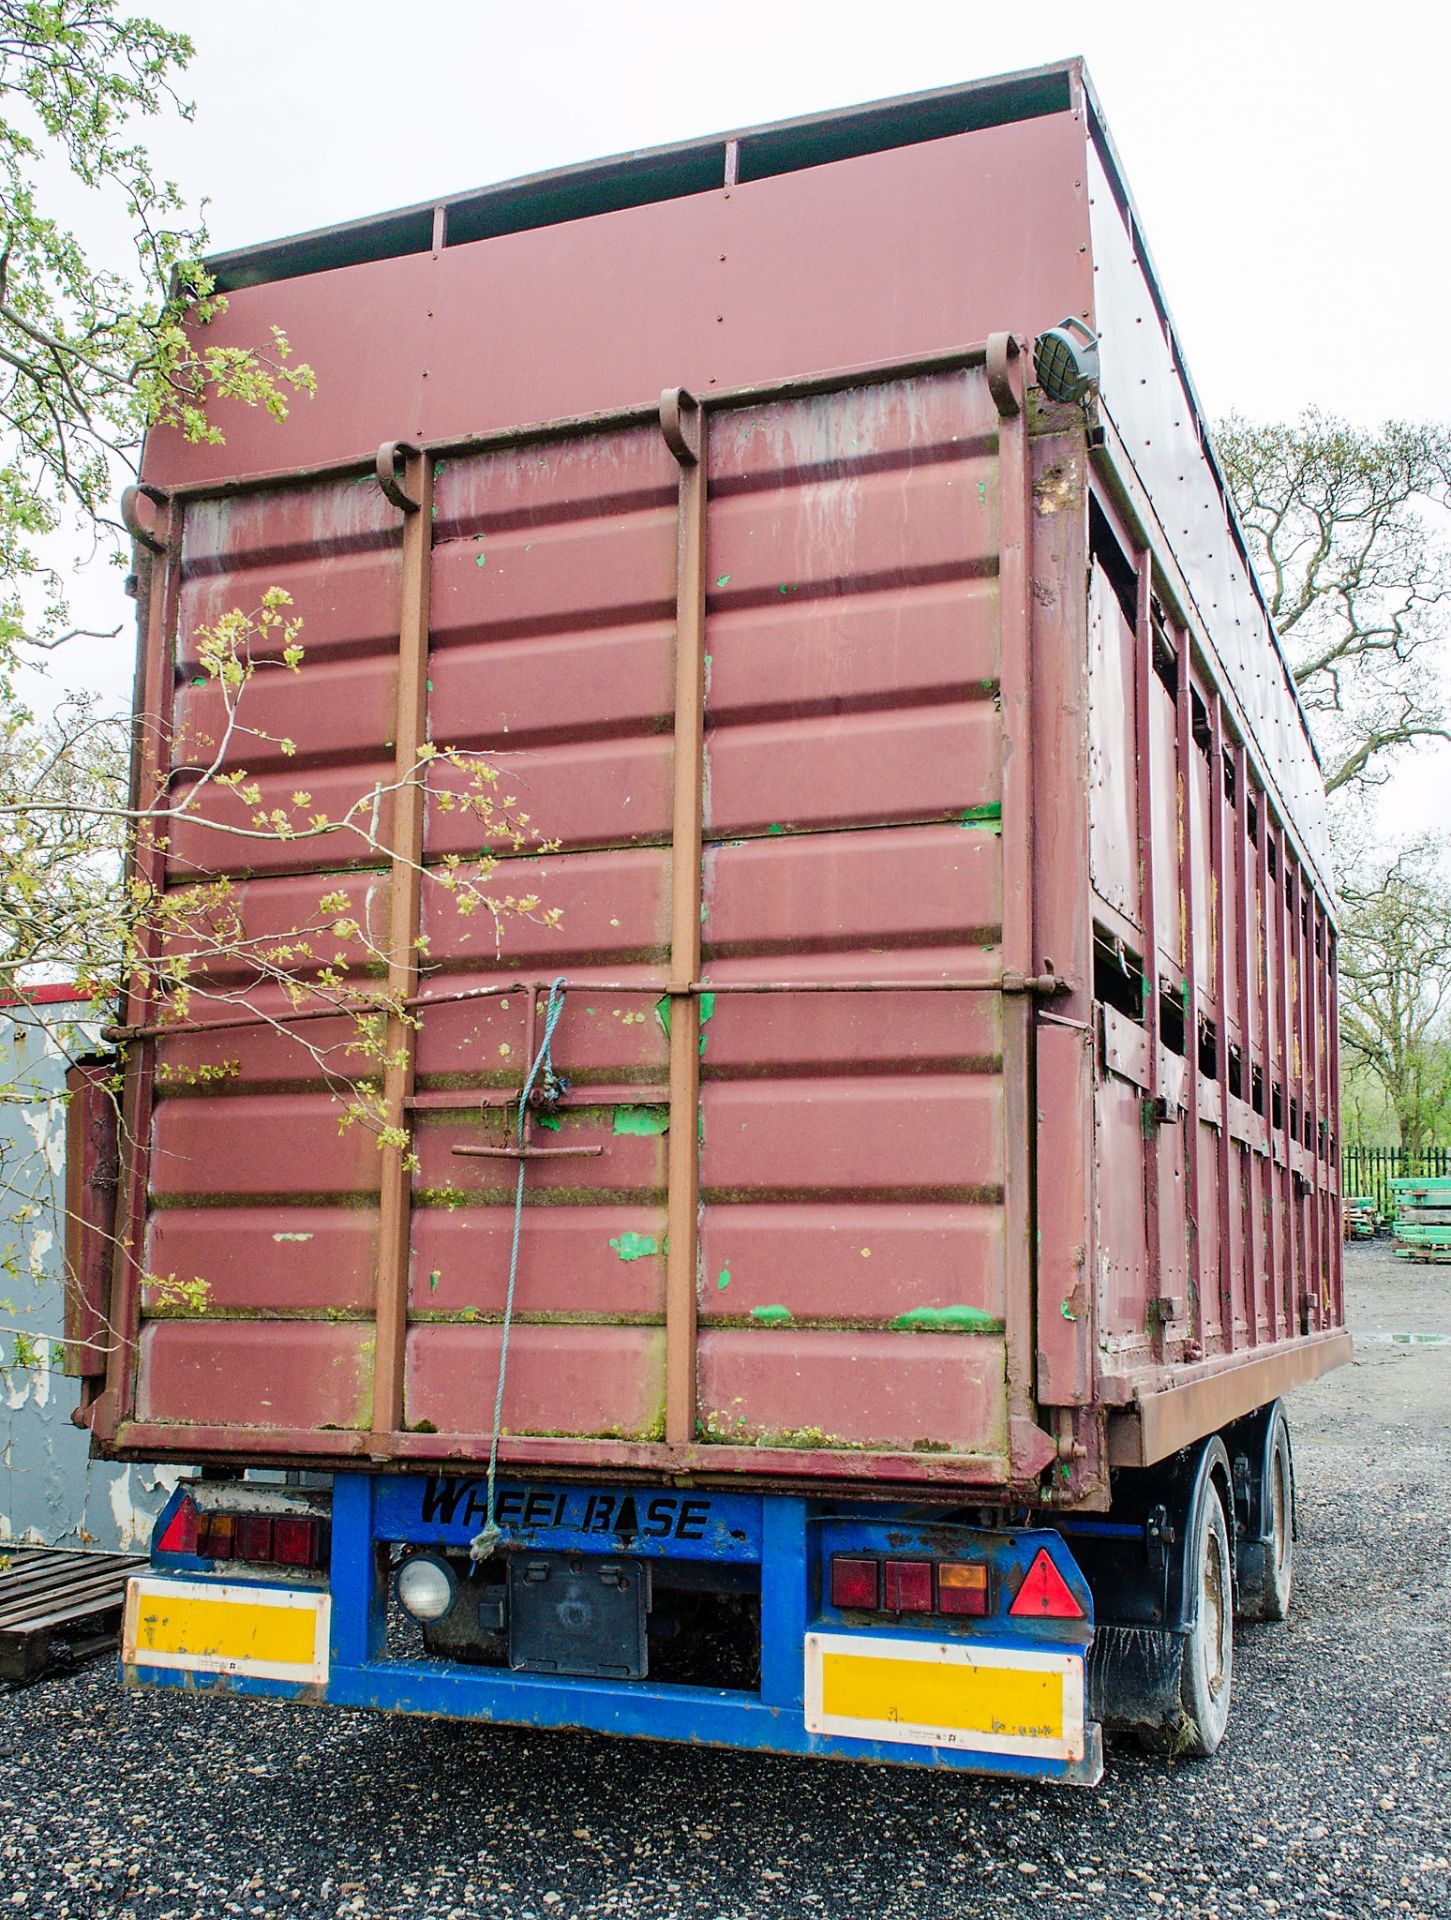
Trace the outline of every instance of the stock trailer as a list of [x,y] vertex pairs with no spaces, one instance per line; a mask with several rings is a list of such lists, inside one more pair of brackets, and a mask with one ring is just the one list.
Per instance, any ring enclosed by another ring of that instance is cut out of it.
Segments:
[[[155,967],[129,987],[111,1059],[77,1069],[72,1107],[72,1323],[111,1336],[82,1349],[81,1419],[107,1459],[189,1464],[130,1591],[121,1659],[129,1683],[1094,1783],[1106,1725],[1188,1752],[1213,1752],[1229,1711],[1234,1617],[1282,1618],[1292,1577],[1293,1473],[1282,1395],[1349,1357],[1341,1295],[1334,928],[1319,771],[1107,132],[1080,62],[565,170],[216,258],[221,345],[284,330],[319,382],[283,426],[233,408],[220,446],[154,431],[127,507],[139,576],[137,794],[171,809],[135,855],[137,883],[175,901],[205,881],[236,931],[196,958],[180,999]],[[281,629],[250,625],[237,722],[214,636],[279,588],[302,625],[289,673]]]

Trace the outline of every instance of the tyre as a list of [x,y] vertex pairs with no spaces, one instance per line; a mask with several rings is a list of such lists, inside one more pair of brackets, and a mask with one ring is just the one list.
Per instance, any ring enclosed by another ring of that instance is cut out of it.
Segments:
[[1250,1620],[1282,1621],[1288,1617],[1292,1596],[1294,1549],[1294,1487],[1291,1448],[1287,1423],[1282,1414],[1271,1422],[1265,1480],[1265,1518],[1267,1539],[1240,1547],[1240,1614]]
[[1195,1585],[1189,1626],[1182,1643],[1178,1715],[1172,1724],[1140,1731],[1141,1743],[1150,1750],[1175,1756],[1206,1758],[1214,1755],[1224,1737],[1230,1704],[1233,1660],[1233,1565],[1228,1527],[1220,1494],[1212,1485],[1205,1487],[1197,1512],[1197,1539],[1188,1543],[1188,1567],[1194,1570]]

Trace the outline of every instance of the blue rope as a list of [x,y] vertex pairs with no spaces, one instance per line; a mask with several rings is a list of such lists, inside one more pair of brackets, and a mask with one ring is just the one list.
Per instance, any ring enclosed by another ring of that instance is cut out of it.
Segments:
[[[520,1158],[517,1175],[512,1240],[486,1485],[486,1518],[482,1529],[470,1542],[470,1558],[476,1564],[491,1557],[504,1537],[495,1517],[495,1493],[498,1449],[505,1389],[509,1343],[515,1298],[524,1203],[526,1162]],[[529,1098],[542,1070],[548,1084],[556,1081],[551,1050],[553,1036],[564,1007],[566,991],[562,977],[551,984],[546,1010],[542,1042],[521,1088],[516,1125],[518,1144],[524,1146]]]

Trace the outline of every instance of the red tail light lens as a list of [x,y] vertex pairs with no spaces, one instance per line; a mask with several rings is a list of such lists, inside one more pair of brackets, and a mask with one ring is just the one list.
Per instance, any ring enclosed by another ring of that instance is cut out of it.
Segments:
[[198,1547],[198,1513],[192,1498],[188,1494],[181,1501],[156,1544],[156,1552],[195,1554]]
[[1042,1548],[1035,1557],[1009,1610],[1010,1615],[1017,1617],[1075,1619],[1085,1618],[1084,1610],[1075,1597],[1046,1548]]
[[989,1576],[987,1565],[969,1563],[943,1562],[938,1565],[938,1610],[945,1615],[985,1617],[989,1610]]
[[876,1610],[880,1603],[879,1564],[873,1559],[836,1555],[831,1560],[831,1604],[838,1609]]
[[887,1611],[931,1613],[933,1607],[933,1564],[929,1561],[906,1561],[888,1560],[884,1566],[884,1606]]
[[286,1566],[317,1567],[323,1563],[322,1524],[314,1517],[296,1516],[278,1516],[273,1525],[273,1551],[276,1563]]
[[238,1515],[236,1556],[244,1561],[269,1562],[273,1561],[273,1518],[269,1515]]

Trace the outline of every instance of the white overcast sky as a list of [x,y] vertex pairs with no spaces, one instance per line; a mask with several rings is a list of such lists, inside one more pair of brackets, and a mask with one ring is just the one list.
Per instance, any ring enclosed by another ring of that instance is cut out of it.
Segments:
[[[1444,86],[1451,35],[1445,0],[1347,5],[1344,0],[1225,0],[1201,6],[1128,0],[1004,7],[977,0],[420,0],[305,0],[263,10],[200,0],[137,0],[137,8],[193,35],[198,52],[184,87],[198,105],[194,124],[148,121],[144,134],[161,164],[192,197],[207,197],[213,246],[225,250],[573,161],[1085,55],[1134,193],[1201,398],[1212,419],[1234,408],[1259,419],[1286,418],[1313,404],[1369,425],[1389,416],[1451,418],[1451,259],[1447,243],[1448,138]],[[1431,807],[1451,825],[1451,748],[1396,782],[1400,811]]]

